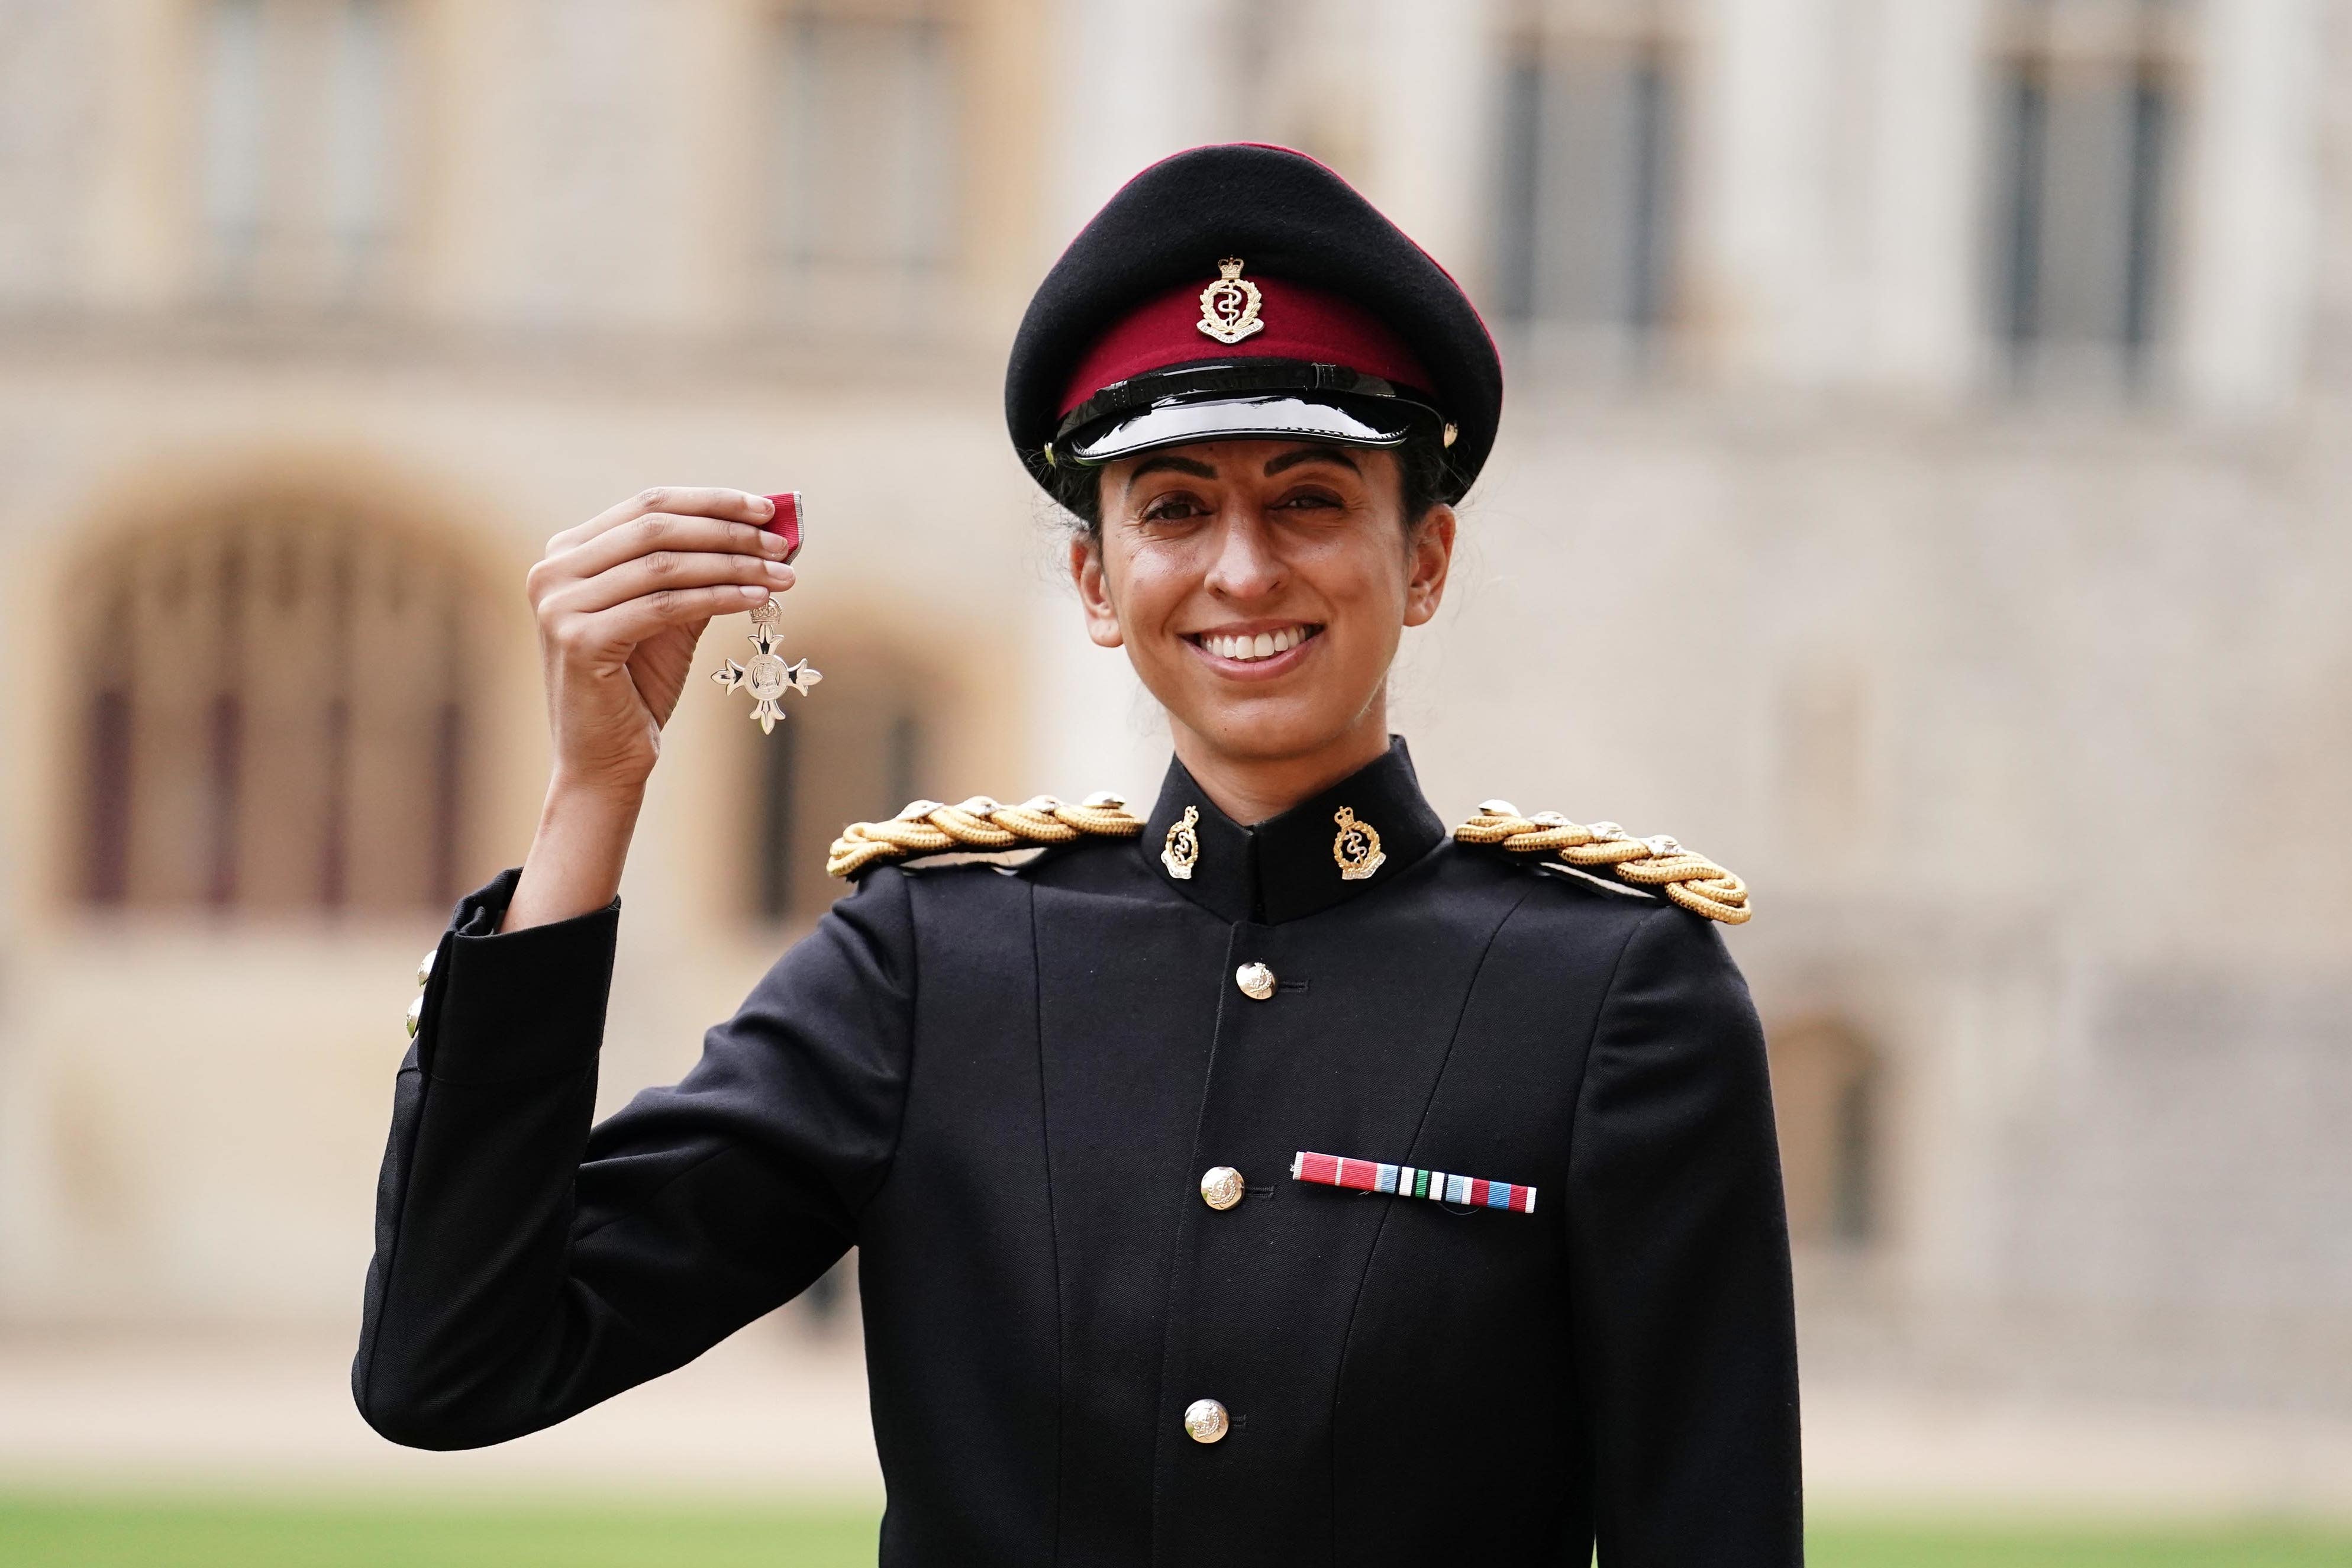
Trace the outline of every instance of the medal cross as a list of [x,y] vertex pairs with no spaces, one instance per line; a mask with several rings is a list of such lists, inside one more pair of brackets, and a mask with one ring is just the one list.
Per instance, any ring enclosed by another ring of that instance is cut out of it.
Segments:
[[804,695],[824,678],[803,658],[788,664],[773,651],[778,641],[773,627],[780,616],[772,600],[753,610],[754,630],[749,638],[757,651],[746,665],[730,659],[711,679],[730,692],[747,686],[755,700],[751,717],[765,733],[772,733],[774,724],[787,716],[780,702],[788,690]]

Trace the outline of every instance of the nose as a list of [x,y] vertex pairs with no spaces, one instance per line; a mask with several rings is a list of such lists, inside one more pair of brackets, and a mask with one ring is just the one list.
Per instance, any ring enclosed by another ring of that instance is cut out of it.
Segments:
[[1269,529],[1255,507],[1238,500],[1230,504],[1221,521],[1215,555],[1207,573],[1206,586],[1223,599],[1246,600],[1265,597],[1282,585],[1286,571],[1274,549]]

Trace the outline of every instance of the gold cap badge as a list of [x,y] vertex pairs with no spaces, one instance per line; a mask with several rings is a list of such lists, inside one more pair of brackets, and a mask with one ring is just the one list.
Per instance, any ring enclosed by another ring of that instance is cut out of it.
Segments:
[[1240,276],[1244,264],[1240,258],[1227,258],[1219,262],[1220,278],[1207,286],[1201,293],[1202,319],[1195,324],[1201,332],[1226,345],[1235,344],[1264,329],[1259,315],[1263,299],[1258,285]]

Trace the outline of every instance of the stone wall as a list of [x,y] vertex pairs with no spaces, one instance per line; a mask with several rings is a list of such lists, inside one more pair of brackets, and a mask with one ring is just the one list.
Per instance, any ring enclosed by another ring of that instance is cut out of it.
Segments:
[[[1488,288],[1496,38],[1640,10],[1685,71],[1675,310],[1635,371],[1549,355],[1540,331],[1502,326],[1513,402],[1443,617],[1408,642],[1396,700],[1442,813],[1492,796],[1685,837],[1747,874],[1762,912],[1729,941],[1788,1036],[1827,1024],[1874,1058],[1869,1237],[1804,1257],[1809,1363],[1818,1372],[2082,1384],[2164,1397],[2352,1404],[2339,1329],[2352,1305],[2352,1176],[2333,1117],[2347,1101],[2352,678],[2345,416],[2352,358],[2352,16],[2315,0],[2181,6],[2193,69],[2155,374],[2137,391],[2017,396],[1988,329],[1989,69],[2000,17],[1980,0],[1719,0],[1665,6],[1459,5],[1003,0],[957,8],[969,93],[959,257],[923,320],[779,322],[755,205],[766,9],[749,1],[410,4],[408,214],[385,296],[352,312],[226,311],[202,287],[188,197],[196,0],[0,0],[0,595],[14,701],[0,722],[0,1321],[332,1317],[351,1309],[408,968],[436,923],[95,919],[68,896],[72,793],[62,628],[92,538],[136,549],[198,497],[290,481],[366,489],[511,587],[547,534],[652,481],[804,487],[816,518],[793,614],[818,655],[879,638],[943,682],[942,792],[1149,790],[1166,747],[1120,657],[1085,646],[1054,574],[1050,531],[996,425],[997,356],[1037,269],[1117,181],[1162,151],[1220,135],[1297,137],[1359,179],[1480,291]],[[789,932],[744,918],[742,858],[752,749],[730,704],[690,689],[632,870],[606,1096],[678,1070]],[[480,806],[501,860],[520,852],[541,783],[534,661],[518,594],[494,635],[499,727]],[[1133,112],[1148,62],[1177,58],[1189,86]],[[1352,82],[1363,102],[1305,112]]]

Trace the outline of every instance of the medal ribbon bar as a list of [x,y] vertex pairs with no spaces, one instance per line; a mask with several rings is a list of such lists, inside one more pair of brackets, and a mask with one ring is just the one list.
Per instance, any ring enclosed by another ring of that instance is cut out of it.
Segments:
[[1536,1189],[1530,1186],[1469,1177],[1461,1174],[1301,1151],[1295,1155],[1291,1173],[1294,1181],[1529,1214],[1535,1210]]

